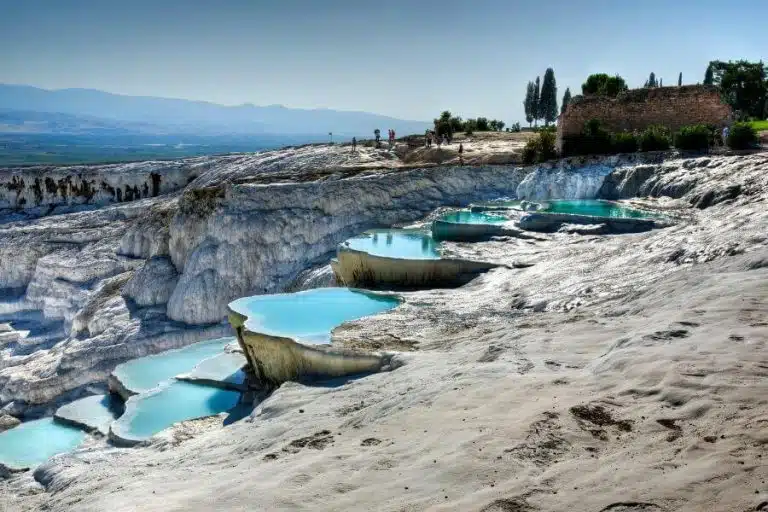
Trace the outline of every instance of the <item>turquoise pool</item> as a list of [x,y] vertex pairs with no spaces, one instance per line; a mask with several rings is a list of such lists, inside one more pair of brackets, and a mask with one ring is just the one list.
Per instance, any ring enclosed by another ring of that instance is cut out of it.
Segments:
[[209,416],[228,411],[237,405],[241,393],[179,381],[170,381],[167,385],[161,386],[156,390],[131,397],[126,404],[126,411],[111,427],[114,434],[123,439],[134,441],[141,441],[179,422]]
[[137,393],[148,391],[156,387],[162,382],[166,381],[180,374],[189,372],[198,364],[204,360],[222,353],[226,345],[234,341],[233,337],[209,340],[193,344],[186,347],[140,358],[118,365],[113,373],[126,388]]
[[478,212],[474,212],[467,210],[463,210],[461,211],[453,212],[440,217],[440,220],[447,222],[463,224],[502,224],[510,220],[502,216]]
[[56,423],[51,417],[38,420],[29,421],[7,431],[0,433],[0,461],[7,466],[16,469],[30,468],[38,465],[55,455],[73,450],[84,441],[86,434],[78,428]]
[[543,212],[573,214],[606,217],[623,218],[642,218],[657,217],[652,213],[625,207],[619,204],[608,201],[598,200],[559,200],[557,201],[548,201],[542,205],[544,206]]
[[405,230],[383,230],[366,233],[360,236],[352,238],[342,244],[352,249],[383,257],[407,259],[440,259],[437,242],[427,233]]
[[278,336],[289,337],[302,342],[314,344],[329,343],[332,329],[346,321],[353,320],[392,309],[401,303],[397,297],[377,295],[346,288],[320,288],[295,293],[253,296],[241,298],[229,304],[231,309],[247,317],[246,326],[251,331]]

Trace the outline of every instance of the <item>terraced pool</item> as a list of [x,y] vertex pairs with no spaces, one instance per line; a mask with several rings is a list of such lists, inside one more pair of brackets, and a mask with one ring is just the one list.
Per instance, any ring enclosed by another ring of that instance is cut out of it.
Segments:
[[509,221],[506,217],[479,212],[474,212],[467,210],[462,210],[460,211],[452,212],[442,216],[440,220],[447,222],[462,224],[502,224]]
[[51,418],[45,418],[26,422],[0,434],[0,463],[14,469],[32,468],[44,462],[52,456],[74,450],[85,440],[86,434],[78,428],[58,423]]
[[395,229],[369,232],[346,241],[341,245],[377,256],[404,259],[440,259],[437,242],[427,233],[413,230],[402,230]]
[[332,329],[346,321],[358,319],[394,308],[401,303],[396,297],[379,295],[347,288],[320,288],[293,293],[254,296],[238,299],[229,304],[230,309],[246,317],[245,327],[251,331],[276,336],[287,337],[304,343],[315,344],[329,343]]
[[614,202],[599,200],[560,200],[556,201],[549,201],[543,204],[544,208],[539,211],[551,213],[560,213],[617,218],[647,218],[657,216],[654,213],[630,208]]

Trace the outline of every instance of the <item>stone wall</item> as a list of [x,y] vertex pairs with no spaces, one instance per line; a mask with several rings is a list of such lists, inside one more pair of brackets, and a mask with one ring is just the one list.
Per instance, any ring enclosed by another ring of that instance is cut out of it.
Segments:
[[592,119],[600,120],[610,131],[626,131],[642,130],[651,125],[659,124],[675,130],[683,126],[695,124],[706,124],[721,127],[729,122],[732,114],[731,107],[722,102],[718,90],[711,86],[692,85],[688,86],[634,89],[622,93],[616,98],[610,98],[594,96],[576,96],[558,120],[558,147],[560,149],[563,137],[574,136],[580,134],[586,122]]

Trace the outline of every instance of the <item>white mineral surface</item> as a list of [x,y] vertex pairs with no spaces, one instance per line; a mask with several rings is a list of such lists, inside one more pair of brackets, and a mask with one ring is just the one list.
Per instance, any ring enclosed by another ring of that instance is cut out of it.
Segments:
[[0,390],[0,406],[9,414],[42,413],[79,396],[85,386],[103,382],[116,363],[230,333],[222,322],[225,303],[239,296],[328,283],[326,262],[338,242],[365,229],[417,221],[438,207],[503,196],[542,199],[602,197],[633,200],[666,211],[675,224],[639,234],[607,235],[562,232],[473,243],[446,243],[447,255],[504,264],[460,288],[403,293],[406,304],[390,312],[349,323],[335,330],[334,344],[399,352],[394,371],[319,385],[286,383],[257,404],[250,417],[223,427],[220,416],[177,425],[139,448],[119,449],[96,443],[50,460],[35,471],[0,479],[0,502],[9,510],[379,510],[586,511],[764,510],[768,499],[768,160],[767,154],[630,161],[618,158],[526,168],[502,165],[408,167],[398,153],[363,147],[356,157],[348,147],[315,146],[262,154],[210,158],[196,179],[183,190],[77,212],[24,218],[0,224],[0,289]]

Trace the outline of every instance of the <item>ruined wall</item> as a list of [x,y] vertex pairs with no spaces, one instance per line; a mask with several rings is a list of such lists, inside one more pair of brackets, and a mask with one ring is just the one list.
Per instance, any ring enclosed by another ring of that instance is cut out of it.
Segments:
[[624,92],[616,98],[596,97],[598,96],[575,97],[558,120],[558,144],[563,138],[580,134],[586,122],[592,119],[599,119],[610,131],[626,131],[642,130],[651,125],[659,124],[674,130],[686,125],[703,124],[722,126],[729,122],[732,111],[730,107],[722,102],[718,90],[710,86],[691,85],[691,86],[635,89]]

